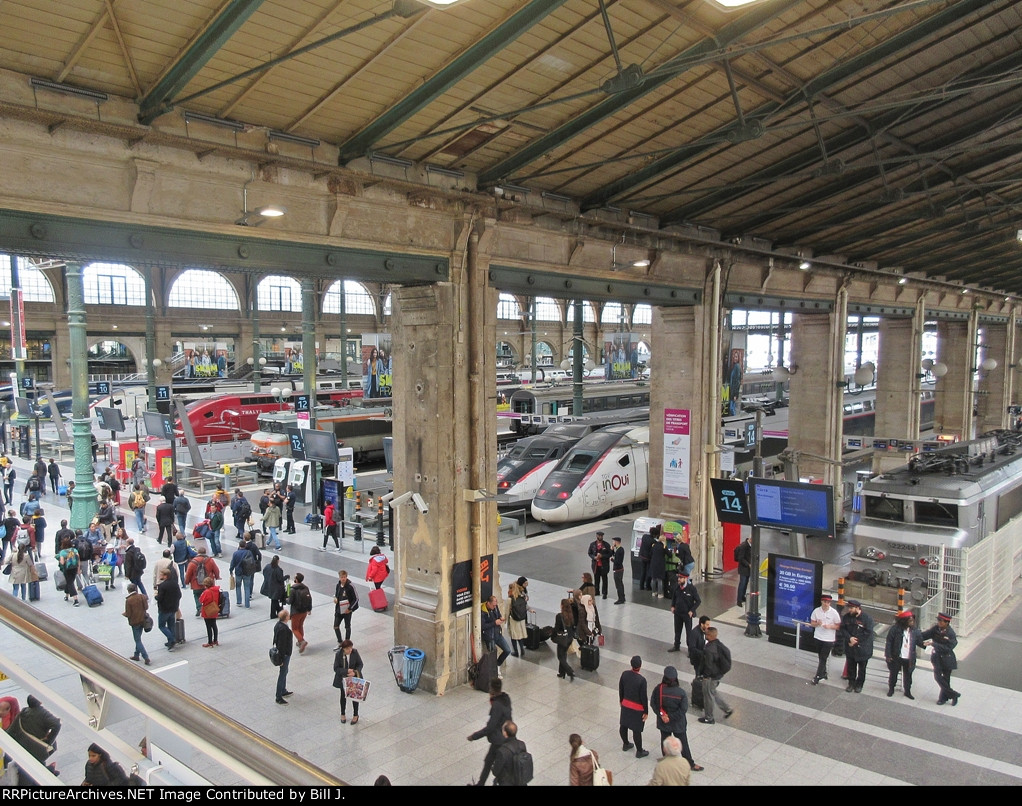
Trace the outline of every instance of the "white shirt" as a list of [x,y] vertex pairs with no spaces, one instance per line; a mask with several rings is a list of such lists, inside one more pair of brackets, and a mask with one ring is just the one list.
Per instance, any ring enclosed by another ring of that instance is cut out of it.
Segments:
[[817,607],[812,613],[810,620],[819,622],[819,626],[816,626],[814,630],[814,636],[817,640],[833,644],[836,640],[837,630],[828,628],[828,625],[835,625],[835,627],[840,627],[841,621],[841,617],[833,607],[829,608],[825,611],[822,607]]
[[907,660],[911,658],[911,630],[906,628],[903,634],[903,638],[900,656],[901,659]]

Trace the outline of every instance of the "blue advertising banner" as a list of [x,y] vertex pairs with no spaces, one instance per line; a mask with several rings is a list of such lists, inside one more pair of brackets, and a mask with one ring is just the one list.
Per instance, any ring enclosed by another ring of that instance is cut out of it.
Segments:
[[[813,609],[817,606],[822,589],[823,565],[821,561],[775,554],[771,553],[768,557],[768,574],[766,612],[767,618],[766,631],[770,642],[796,646],[796,633],[802,622],[808,622]],[[810,629],[804,629],[801,645],[809,651],[813,648]]]

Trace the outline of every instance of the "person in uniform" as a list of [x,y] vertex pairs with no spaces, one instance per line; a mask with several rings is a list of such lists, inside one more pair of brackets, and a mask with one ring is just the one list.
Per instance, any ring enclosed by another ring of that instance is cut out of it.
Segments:
[[625,592],[623,580],[624,576],[624,550],[620,537],[614,537],[612,540],[612,553],[611,560],[613,577],[617,595],[617,598],[613,604],[617,605],[625,603]]
[[864,683],[867,664],[873,653],[874,631],[874,622],[871,616],[863,611],[861,603],[855,600],[849,600],[847,609],[842,619],[841,633],[843,640],[847,665],[847,692],[861,693]]
[[917,651],[922,644],[921,631],[916,628],[914,614],[910,611],[905,611],[898,614],[894,625],[889,629],[885,644],[885,658],[889,671],[889,685],[887,696],[892,698],[897,683],[899,672],[902,673],[904,696],[909,699],[915,699],[911,693],[913,671],[915,667]]
[[672,605],[671,610],[674,615],[674,642],[669,652],[680,652],[680,643],[683,629],[685,637],[686,647],[691,643],[692,621],[697,614],[698,608],[701,604],[701,599],[694,584],[691,583],[687,573],[681,572],[678,575],[678,582],[672,595]]
[[[648,715],[649,701],[647,693],[647,681],[641,673],[641,657],[637,655],[631,658],[630,669],[624,671],[619,680],[619,692],[620,712],[619,731],[622,741],[622,751],[629,751],[634,747],[636,751],[636,758],[642,758],[649,755],[649,751],[642,748],[642,732]],[[632,732],[633,742],[628,741],[628,731]]]
[[604,531],[596,531],[596,539],[589,545],[588,555],[591,560],[592,571],[595,581],[596,592],[594,596],[602,593],[602,598],[607,599],[609,584],[609,578],[612,551],[610,545],[604,541]]
[[938,615],[936,625],[921,633],[921,638],[924,646],[932,646],[933,651],[932,660],[934,677],[940,689],[940,694],[936,704],[943,705],[950,699],[952,706],[956,706],[961,694],[951,687],[951,672],[957,668],[957,660],[954,650],[957,645],[957,637],[950,625],[952,617],[942,612]]

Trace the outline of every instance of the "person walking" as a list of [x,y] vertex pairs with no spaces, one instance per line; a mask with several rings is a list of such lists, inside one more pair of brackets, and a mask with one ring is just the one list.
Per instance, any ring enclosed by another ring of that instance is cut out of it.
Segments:
[[151,497],[147,487],[139,483],[135,483],[132,491],[128,499],[129,507],[132,511],[134,515],[138,532],[144,534],[146,530],[146,521],[145,512],[146,506]]
[[238,488],[230,505],[234,524],[237,530],[237,537],[240,538],[244,531],[245,525],[252,513],[251,506],[245,497],[243,491]]
[[688,762],[693,771],[703,771],[703,767],[695,763],[689,747],[687,735],[687,714],[689,702],[686,692],[679,684],[677,668],[668,665],[664,670],[663,679],[654,689],[650,697],[650,706],[657,719],[657,726],[661,736],[661,745],[670,736],[676,737],[681,743],[682,755]]
[[51,458],[47,467],[47,472],[50,482],[51,489],[54,494],[57,494],[61,479],[61,471],[54,458]]
[[610,571],[612,550],[609,545],[604,539],[604,531],[597,531],[595,540],[590,545],[588,551],[595,583],[596,591],[595,595],[601,595],[601,585],[602,587],[602,598],[607,599],[609,585],[608,580]]
[[73,606],[79,606],[78,592],[76,582],[80,566],[79,554],[71,539],[65,539],[63,546],[58,555],[58,567],[65,577],[65,601],[73,598]]
[[322,550],[326,550],[328,540],[333,539],[335,546],[340,551],[340,546],[338,534],[338,524],[336,518],[336,504],[332,501],[326,505],[323,512],[325,532],[324,530]]
[[254,582],[254,577],[258,564],[248,546],[247,540],[243,537],[239,542],[239,548],[233,553],[229,569],[229,576],[235,577],[236,604],[242,606],[242,599],[244,595],[244,607],[249,608]]
[[677,577],[678,581],[673,593],[671,611],[674,616],[674,642],[669,652],[680,652],[680,643],[683,631],[687,647],[691,644],[692,622],[701,603],[701,599],[696,588],[685,572],[679,572]]
[[[335,610],[333,627],[338,644],[335,652],[341,650],[344,640],[350,640],[351,634],[351,615],[358,608],[359,604],[357,593],[349,578],[347,571],[342,569],[338,573],[338,581],[335,586],[334,600]],[[341,634],[340,627],[343,622],[345,630],[343,640]]]
[[728,718],[733,714],[733,709],[718,692],[718,687],[721,680],[730,670],[732,664],[730,651],[718,638],[717,628],[710,627],[705,630],[706,643],[703,653],[701,676],[703,685],[704,714],[698,721],[704,724],[715,724],[714,704],[722,710],[724,718]]
[[612,538],[611,557],[611,570],[616,591],[616,596],[615,605],[625,604],[624,571],[624,558],[625,554],[620,536]]
[[384,581],[390,573],[387,556],[382,551],[379,546],[374,545],[371,550],[366,573],[365,580],[373,583],[376,589],[380,589]]
[[566,598],[561,600],[560,612],[555,616],[553,639],[556,646],[556,651],[558,662],[557,676],[561,679],[567,678],[573,682],[575,674],[573,669],[567,660],[568,649],[576,633],[575,622],[570,600]]
[[650,588],[654,599],[664,598],[664,581],[666,574],[666,562],[667,556],[666,537],[661,531],[656,537],[650,550],[649,579]]
[[218,646],[218,621],[220,613],[220,589],[211,575],[206,575],[203,581],[203,589],[199,596],[199,603],[200,609],[207,633],[207,642],[202,645],[205,649]]
[[[172,542],[175,519],[174,503],[163,500],[156,507],[155,515],[158,527],[158,544],[162,544],[165,534],[169,546]],[[184,533],[183,528],[180,532]]]
[[889,675],[887,696],[892,698],[900,672],[902,676],[904,696],[909,699],[915,699],[911,692],[913,671],[916,665],[917,652],[923,641],[921,631],[915,627],[915,619],[912,611],[903,611],[896,616],[895,624],[888,631],[885,643],[885,658],[889,671]]
[[186,569],[191,559],[197,556],[197,552],[188,545],[185,535],[178,531],[174,536],[172,559],[178,568],[180,580],[180,587],[186,585]]
[[292,485],[288,485],[285,497],[286,533],[291,534],[296,534],[294,519],[294,513],[297,497]]
[[208,518],[209,524],[209,537],[210,549],[213,556],[217,558],[222,556],[221,538],[224,525],[223,505],[218,497],[213,500]]
[[[341,723],[347,723],[346,708],[347,699],[346,694],[346,681],[351,678],[363,678],[363,662],[357,650],[355,650],[351,639],[345,639],[340,645],[339,650],[334,657],[333,668],[334,672],[333,687],[340,689],[340,719]],[[359,701],[352,699],[352,725],[357,724],[359,720]]]
[[128,545],[125,553],[124,568],[125,577],[129,582],[134,584],[142,594],[147,596],[148,592],[141,580],[142,576],[147,564],[146,558],[139,547],[134,544],[134,539],[129,537],[127,541]]
[[173,504],[174,514],[180,531],[184,533],[187,532],[187,517],[191,507],[191,503],[188,497],[180,492],[175,498]]
[[498,677],[490,680],[489,691],[489,699],[490,707],[487,723],[483,728],[469,735],[467,739],[472,742],[485,737],[489,743],[489,747],[485,757],[482,771],[479,779],[475,785],[484,786],[492,768],[497,749],[505,740],[502,730],[504,723],[512,719],[512,706],[510,697],[502,690],[502,682]]
[[855,600],[849,600],[847,609],[842,619],[841,633],[844,641],[844,648],[847,666],[848,684],[846,688],[847,692],[861,693],[864,684],[867,664],[873,653],[874,645],[874,622],[871,616],[863,611],[861,603]]
[[595,643],[598,635],[602,634],[602,630],[596,605],[592,595],[584,594],[579,597],[579,605],[577,627],[578,640],[580,645],[589,645]]
[[179,488],[174,479],[173,476],[168,476],[161,488],[161,494],[166,502],[173,505],[174,502],[180,493]]
[[937,624],[921,634],[924,646],[932,646],[933,651],[932,660],[934,677],[940,689],[937,705],[944,705],[950,698],[952,706],[956,706],[961,694],[952,687],[951,682],[952,673],[957,667],[957,659],[954,651],[957,645],[957,637],[950,625],[952,617],[942,612],[937,615]]
[[304,624],[308,615],[312,611],[313,604],[311,592],[304,582],[304,577],[303,573],[297,573],[294,578],[294,582],[291,587],[291,591],[287,601],[291,611],[291,624],[300,654],[304,653],[308,643],[305,639]]
[[[641,657],[637,654],[631,658],[630,667],[622,673],[619,679],[619,702],[620,706],[619,731],[622,742],[622,750],[627,752],[634,747],[636,751],[636,758],[642,758],[649,755],[648,750],[644,750],[642,744],[642,733],[648,714],[648,699],[646,678],[641,674]],[[632,735],[631,743],[628,736],[630,730]]]
[[[293,649],[293,634],[289,624],[290,615],[288,609],[281,609],[275,616],[277,620],[274,627],[273,643],[277,650],[282,661],[279,667],[275,693],[275,703],[286,705],[290,703],[284,698],[293,695],[286,687],[289,664]],[[274,563],[278,558],[274,556]]]
[[123,615],[127,620],[132,631],[134,642],[134,654],[129,658],[134,661],[143,660],[146,666],[151,665],[150,659],[142,641],[142,635],[148,607],[148,597],[139,592],[135,584],[129,583],[127,587],[127,596],[125,600]]
[[504,740],[498,748],[494,756],[493,771],[496,784],[503,787],[516,786],[526,786],[531,779],[520,779],[521,773],[514,759],[519,755],[527,752],[526,744],[517,737],[518,725],[509,719],[503,724],[501,729]]
[[268,532],[267,545],[279,551],[282,547],[278,532],[280,528],[282,520],[281,511],[279,505],[274,497],[270,497],[268,504],[263,515],[263,526]]
[[752,553],[751,536],[748,536],[735,548],[733,556],[738,565],[739,584],[737,594],[737,606],[744,606],[752,570]]
[[841,617],[835,609],[831,607],[832,596],[828,594],[822,594],[820,601],[820,606],[813,610],[810,617],[810,624],[814,629],[814,638],[817,642],[818,664],[812,684],[817,686],[820,681],[828,679],[828,659],[834,647],[841,624]]
[[569,744],[571,748],[569,756],[569,786],[593,786],[593,776],[595,765],[599,760],[597,753],[584,745],[581,736],[573,732],[569,737]]
[[285,583],[288,578],[280,567],[279,555],[274,555],[271,561],[263,568],[263,582],[260,590],[260,594],[270,599],[270,619],[276,619],[283,606],[286,595]]
[[[12,593],[16,597],[20,595],[22,601],[26,600],[28,586],[33,581],[38,581],[38,576],[35,571],[35,567],[30,548],[24,545],[18,545],[12,551],[12,556],[9,562],[10,568],[10,580],[13,587]],[[34,575],[36,579],[32,580]]]
[[164,569],[155,591],[155,598],[158,616],[157,623],[158,629],[167,638],[165,645],[169,651],[173,651],[177,643],[175,630],[176,616],[179,609],[182,596],[182,592],[178,582],[178,575],[173,568]]

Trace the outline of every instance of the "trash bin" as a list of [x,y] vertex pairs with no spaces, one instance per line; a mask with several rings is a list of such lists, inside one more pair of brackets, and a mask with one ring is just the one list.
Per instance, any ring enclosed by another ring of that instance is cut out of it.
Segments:
[[399,688],[404,689],[405,681],[405,651],[409,648],[403,644],[395,647],[388,651],[388,658],[391,664],[393,673]]
[[405,663],[405,682],[401,689],[408,693],[413,692],[417,687],[425,660],[425,654],[422,650],[414,648],[407,648],[404,653]]

